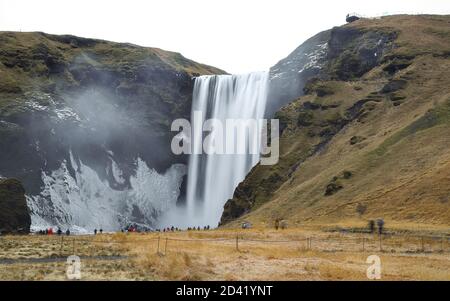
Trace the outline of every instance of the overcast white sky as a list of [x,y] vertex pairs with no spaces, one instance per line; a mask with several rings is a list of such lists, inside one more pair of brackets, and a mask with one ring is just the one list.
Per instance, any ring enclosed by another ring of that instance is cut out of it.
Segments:
[[356,12],[370,17],[390,13],[425,13],[450,14],[450,0],[382,0],[372,1],[352,0],[332,1],[314,0],[310,1],[290,0],[123,0],[0,0],[0,30],[25,31],[42,31],[55,34],[69,34],[148,46],[179,52],[191,59],[218,67],[232,73],[241,73],[253,71],[266,70],[291,52],[305,40],[320,31],[345,23],[345,15],[349,12]]

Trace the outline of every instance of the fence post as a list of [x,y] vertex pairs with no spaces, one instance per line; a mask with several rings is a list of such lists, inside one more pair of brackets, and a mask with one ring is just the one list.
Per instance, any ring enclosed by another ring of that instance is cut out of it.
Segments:
[[159,254],[160,246],[160,236],[158,236],[157,250],[157,254]]
[[94,241],[95,238],[93,236],[90,241],[89,251],[89,255],[92,257],[93,256],[95,256],[96,252],[96,245]]
[[362,251],[365,252],[365,238],[363,235],[362,242]]
[[425,251],[424,244],[424,238],[425,237],[421,236],[421,251],[424,252]]
[[239,246],[238,245],[239,237],[237,233],[236,238],[236,251],[239,251]]
[[60,257],[62,257],[63,242],[63,240],[64,236],[61,236],[60,249]]
[[382,251],[382,234],[380,234],[379,237],[379,250]]
[[167,249],[168,238],[166,236],[165,242],[164,255],[166,255]]
[[73,239],[73,255],[75,255],[75,239]]

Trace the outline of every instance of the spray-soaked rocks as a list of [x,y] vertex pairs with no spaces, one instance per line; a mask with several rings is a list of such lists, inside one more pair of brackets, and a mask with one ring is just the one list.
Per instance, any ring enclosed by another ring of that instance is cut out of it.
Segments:
[[28,210],[25,197],[25,190],[20,182],[15,179],[0,179],[0,234],[11,233],[27,233],[30,231],[31,219]]

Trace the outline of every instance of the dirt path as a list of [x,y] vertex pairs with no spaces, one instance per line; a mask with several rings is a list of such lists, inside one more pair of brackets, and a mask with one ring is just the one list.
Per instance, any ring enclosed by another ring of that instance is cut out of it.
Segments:
[[[9,258],[0,259],[0,264],[3,265],[8,265],[26,263],[50,263],[63,262],[67,261],[67,257],[49,257],[45,258],[35,258],[13,259],[7,259]],[[81,256],[80,259],[83,260],[93,260],[106,261],[121,260],[125,260],[129,258],[129,256]]]

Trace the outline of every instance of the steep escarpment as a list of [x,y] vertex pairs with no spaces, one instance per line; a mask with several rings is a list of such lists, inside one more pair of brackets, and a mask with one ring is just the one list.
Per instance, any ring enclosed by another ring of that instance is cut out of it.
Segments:
[[283,106],[302,95],[304,86],[308,79],[318,75],[323,68],[326,61],[327,45],[330,38],[331,30],[327,30],[316,35],[306,41],[285,58],[281,60],[270,69],[270,82],[268,99],[270,100],[267,105],[266,111],[267,116],[271,116]]
[[[267,115],[272,116],[280,107],[305,94],[305,86],[310,79],[325,79],[336,78],[342,80],[347,80],[361,76],[379,63],[386,51],[393,46],[392,42],[396,36],[396,31],[370,30],[365,30],[361,28],[347,27],[335,27],[335,28],[321,32],[306,41],[285,58],[279,62],[270,69],[270,85],[267,109]],[[323,90],[318,93],[326,92]]]
[[171,133],[170,124],[175,118],[189,118],[193,86],[192,75],[225,73],[218,69],[191,61],[178,54],[154,48],[145,48],[134,45],[68,36],[58,36],[41,33],[0,32],[0,174],[5,177],[13,177],[19,179],[25,187],[34,225],[62,225],[84,227],[102,227],[106,229],[116,229],[129,223],[151,225],[160,213],[177,200],[185,169],[186,158],[174,156],[170,150]]
[[21,183],[15,179],[0,179],[0,234],[11,233],[28,233],[30,230],[31,220],[25,197],[25,191]]
[[[294,224],[313,223],[327,224],[363,222],[367,220],[381,217],[393,223],[422,223],[448,225],[450,221],[448,206],[450,176],[449,171],[450,158],[447,150],[450,145],[448,133],[450,126],[450,92],[449,88],[450,20],[449,16],[391,16],[378,19],[364,19],[327,31],[328,38],[318,61],[317,72],[300,84],[302,91],[288,104],[275,114],[281,123],[280,162],[272,166],[256,166],[236,190],[233,198],[225,205],[222,224],[245,219],[258,224],[272,224],[275,219],[287,219]],[[299,65],[291,70],[291,74],[301,73],[303,67]],[[305,56],[295,52],[290,56]]]

